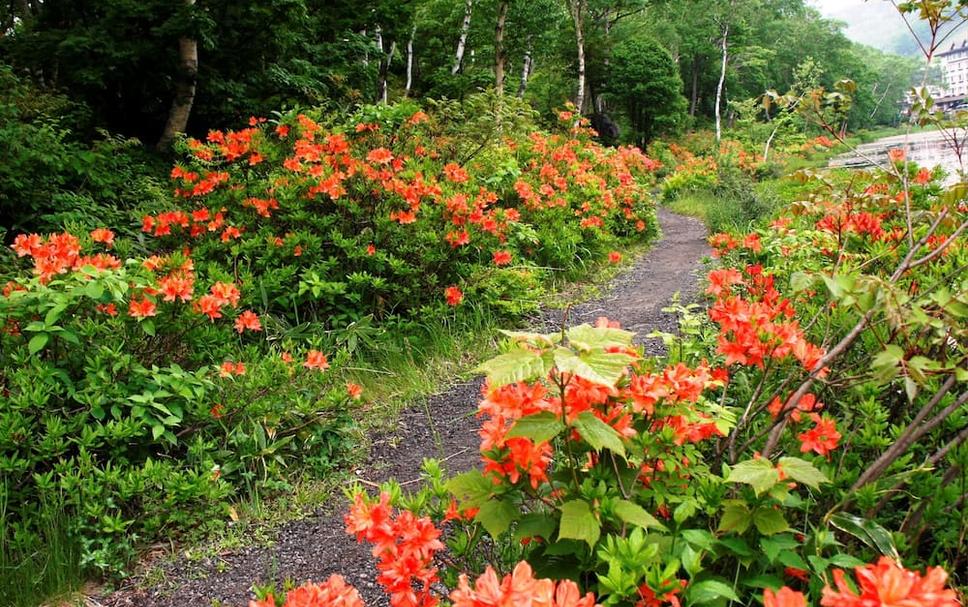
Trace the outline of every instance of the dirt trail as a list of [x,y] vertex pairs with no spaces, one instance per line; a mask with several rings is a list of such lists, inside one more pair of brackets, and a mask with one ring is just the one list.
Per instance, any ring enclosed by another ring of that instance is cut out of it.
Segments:
[[[192,563],[181,559],[165,566],[163,581],[145,590],[137,578],[115,593],[91,603],[108,607],[177,607],[246,606],[252,584],[290,579],[300,583],[307,580],[319,581],[337,572],[358,588],[367,606],[387,605],[387,598],[376,584],[373,562],[368,550],[345,534],[342,519],[344,500],[339,497],[310,517],[281,525],[271,546],[253,546]],[[643,337],[653,330],[675,331],[676,316],[661,312],[678,292],[684,302],[695,299],[701,258],[710,252],[705,242],[706,230],[699,221],[659,209],[659,217],[664,237],[645,255],[612,282],[604,297],[571,308],[568,323],[592,322],[601,315],[620,322],[624,328],[637,332],[648,353],[661,354],[662,344]],[[356,472],[361,478],[377,483],[392,477],[402,482],[418,477],[420,464],[425,457],[441,458],[450,472],[471,468],[477,463],[477,421],[474,416],[482,382],[478,379],[456,385],[401,414],[397,431],[374,440],[368,463]],[[536,324],[548,327],[560,327],[562,312],[553,310]]]

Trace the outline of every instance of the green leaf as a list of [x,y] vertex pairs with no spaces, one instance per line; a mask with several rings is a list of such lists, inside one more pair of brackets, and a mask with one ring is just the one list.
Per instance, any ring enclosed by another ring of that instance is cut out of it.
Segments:
[[689,599],[689,604],[704,604],[719,600],[724,598],[730,600],[737,601],[740,599],[730,585],[721,581],[712,580],[706,580],[687,586],[687,595]]
[[830,521],[833,526],[855,537],[884,555],[900,561],[900,558],[890,533],[874,521],[846,513],[840,513],[831,517]]
[[789,530],[789,526],[781,511],[770,507],[760,507],[753,511],[753,522],[759,532],[764,535],[774,535]]
[[67,307],[67,304],[57,304],[50,309],[46,314],[44,322],[48,327],[56,324]]
[[507,435],[507,438],[520,437],[529,438],[537,444],[549,441],[565,429],[565,425],[561,421],[558,416],[550,412],[545,411],[540,413],[523,417],[517,420]]
[[605,352],[601,350],[590,350],[577,354],[566,348],[559,347],[554,352],[554,362],[560,371],[571,373],[594,383],[610,386],[614,386],[623,375],[633,359],[626,354]]
[[561,338],[560,333],[555,333],[547,334],[527,332],[520,332],[503,330],[499,332],[514,341],[522,341],[534,343],[551,345],[560,342]]
[[791,288],[793,293],[800,293],[809,289],[813,286],[815,279],[813,275],[798,271],[793,273],[791,276],[790,282]]
[[787,476],[795,481],[809,486],[815,489],[819,489],[819,484],[831,482],[823,473],[810,463],[799,458],[791,457],[784,457],[779,460],[779,465]]
[[738,534],[743,534],[749,527],[752,522],[751,512],[745,502],[738,500],[731,500],[726,503],[718,529],[720,531],[727,532],[732,531]]
[[489,499],[493,492],[494,484],[478,470],[473,470],[453,477],[446,482],[446,489],[464,506],[470,508],[479,507]]
[[154,322],[150,320],[140,320],[140,325],[145,333],[149,336],[154,337],[156,333],[156,330]]
[[615,505],[614,512],[623,522],[647,529],[652,528],[663,531],[667,530],[665,526],[661,523],[652,515],[639,505],[627,500],[619,500]]
[[622,347],[631,345],[634,333],[616,328],[597,328],[585,323],[571,328],[566,331],[566,336],[570,345],[581,350],[605,349],[611,347]]
[[725,547],[735,554],[741,557],[752,557],[756,554],[750,545],[741,537],[727,537],[719,540],[717,543]]
[[559,539],[572,539],[584,541],[593,549],[600,536],[601,530],[600,524],[593,514],[588,502],[581,500],[573,500],[562,504],[561,509],[561,519],[559,529]]
[[551,539],[557,526],[556,520],[550,514],[533,512],[525,515],[518,521],[513,535],[514,539],[519,541],[524,538],[539,537],[549,540]]
[[765,537],[760,540],[760,547],[771,563],[775,562],[781,552],[797,549],[800,545],[792,536],[788,534],[778,535],[772,537]]
[[620,436],[616,430],[598,418],[591,412],[586,411],[579,414],[572,425],[587,443],[598,451],[607,449],[625,458],[626,452]]
[[152,425],[152,436],[154,440],[158,440],[166,431],[165,426],[161,424]]
[[509,527],[519,514],[519,510],[514,505],[507,501],[503,500],[489,500],[481,505],[480,509],[475,518],[493,538],[498,539]]
[[791,567],[804,570],[809,570],[809,566],[797,552],[791,551],[784,551],[779,554],[779,562],[786,567]]
[[770,461],[764,458],[742,461],[731,468],[726,480],[727,482],[744,483],[752,486],[758,496],[773,487],[779,480],[779,474]]
[[518,347],[511,351],[493,358],[477,367],[476,371],[485,373],[492,386],[497,387],[543,377],[551,370],[551,362],[549,358],[541,353],[524,348]]
[[33,355],[44,349],[48,342],[50,335],[47,333],[38,333],[32,337],[28,343],[28,350],[29,354]]

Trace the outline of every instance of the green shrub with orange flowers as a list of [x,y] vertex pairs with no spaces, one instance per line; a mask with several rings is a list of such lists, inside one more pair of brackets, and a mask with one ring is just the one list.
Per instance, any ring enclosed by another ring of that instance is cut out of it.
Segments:
[[428,316],[451,317],[459,331],[463,315],[515,319],[534,310],[550,277],[578,276],[624,243],[648,240],[657,230],[649,189],[656,164],[635,148],[606,149],[592,142],[586,125],[563,120],[560,134],[537,132],[522,105],[480,117],[484,102],[476,97],[463,104],[439,103],[428,114],[412,104],[361,108],[351,117],[296,112],[269,120],[252,118],[250,127],[183,142],[185,157],[172,169],[173,197],[140,210],[130,224],[45,234],[18,234],[4,253],[0,301],[0,560],[33,553],[51,527],[37,512],[56,512],[65,536],[77,544],[81,567],[99,574],[117,574],[141,544],[189,530],[202,532],[226,519],[231,500],[280,489],[301,472],[324,474],[341,465],[358,438],[352,413],[361,388],[334,379],[334,370],[388,344],[386,331],[415,335]]
[[[771,607],[955,607],[962,604],[966,553],[965,494],[968,460],[968,220],[965,185],[942,188],[939,173],[905,163],[898,151],[888,172],[800,174],[805,194],[754,230],[715,234],[709,239],[720,261],[707,278],[708,307],[686,306],[678,335],[664,335],[670,354],[664,359],[644,358],[632,335],[604,319],[551,334],[509,333],[505,352],[480,367],[487,378],[480,407],[481,469],[447,477],[438,461],[425,462],[425,486],[409,493],[390,481],[376,498],[357,490],[346,518],[347,531],[373,547],[378,581],[394,605],[479,607],[498,604],[663,606],[744,604]],[[348,602],[359,605],[359,596],[335,578],[318,585],[307,584],[276,600],[260,594],[253,606],[312,604],[313,593],[337,587]]]

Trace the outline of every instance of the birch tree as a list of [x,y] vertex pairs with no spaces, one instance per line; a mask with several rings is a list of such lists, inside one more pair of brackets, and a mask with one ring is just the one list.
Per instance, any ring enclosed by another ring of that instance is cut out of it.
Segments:
[[[178,72],[174,82],[174,96],[168,114],[167,120],[157,146],[159,150],[168,149],[177,134],[185,132],[194,102],[198,69],[198,44],[195,37],[185,34],[178,40],[179,56]],[[195,0],[183,0],[187,15],[195,5]]]
[[452,76],[458,74],[462,69],[467,40],[470,30],[473,8],[473,0],[465,0],[465,9],[456,51],[454,63],[451,72]]
[[501,0],[498,5],[497,18],[495,32],[495,88],[498,95],[502,97],[504,92],[505,70],[506,59],[504,42],[505,34],[505,28],[510,0]]

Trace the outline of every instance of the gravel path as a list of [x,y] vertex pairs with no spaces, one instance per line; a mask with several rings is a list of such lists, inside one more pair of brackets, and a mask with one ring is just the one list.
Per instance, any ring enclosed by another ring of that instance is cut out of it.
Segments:
[[[318,581],[338,572],[358,588],[367,606],[387,605],[387,599],[375,582],[375,569],[367,547],[360,546],[344,532],[342,517],[345,502],[340,496],[323,505],[315,515],[280,526],[272,546],[253,546],[194,563],[179,559],[163,566],[163,581],[147,589],[136,577],[120,590],[91,603],[108,607],[177,607],[246,606],[252,584],[273,580]],[[706,230],[700,221],[659,209],[663,237],[651,250],[611,283],[607,292],[602,298],[573,307],[569,312],[569,324],[592,322],[601,315],[621,322],[623,328],[636,332],[650,354],[661,354],[662,343],[643,338],[645,334],[657,329],[673,333],[676,328],[676,316],[661,311],[677,292],[686,303],[696,298],[699,261],[710,252],[705,242]],[[477,422],[474,414],[480,395],[481,379],[457,384],[402,414],[397,428],[391,435],[375,438],[367,464],[356,471],[359,477],[377,483],[392,477],[402,482],[418,477],[420,464],[425,457],[441,457],[450,473],[467,469],[477,464]],[[550,311],[535,324],[558,328],[562,320],[563,311]]]

